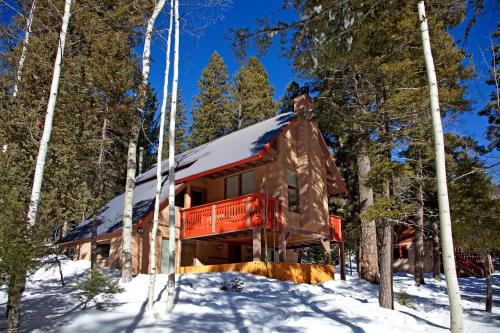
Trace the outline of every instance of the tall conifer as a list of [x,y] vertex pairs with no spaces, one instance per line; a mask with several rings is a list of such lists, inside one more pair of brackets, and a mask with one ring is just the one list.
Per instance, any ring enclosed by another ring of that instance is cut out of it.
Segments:
[[194,97],[195,101],[192,114],[193,122],[191,126],[191,135],[190,146],[195,147],[215,139],[229,133],[231,122],[230,124],[231,110],[229,97],[230,89],[230,84],[226,66],[221,56],[215,50],[207,66],[203,69],[202,74],[198,82],[199,93]]
[[232,129],[237,130],[256,123],[271,117],[276,114],[276,104],[273,99],[274,88],[270,85],[268,75],[258,58],[251,56],[248,61],[235,75],[235,84],[233,90],[234,106],[233,110]]

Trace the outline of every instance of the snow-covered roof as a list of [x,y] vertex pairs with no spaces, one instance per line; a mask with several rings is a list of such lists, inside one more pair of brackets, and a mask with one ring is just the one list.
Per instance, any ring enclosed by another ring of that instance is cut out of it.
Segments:
[[[274,117],[237,131],[187,151],[176,156],[176,193],[182,185],[182,182],[190,178],[195,178],[219,169],[236,164],[257,156],[264,151],[266,147],[297,115],[293,112],[289,112]],[[137,223],[153,210],[155,198],[156,180],[156,164],[153,167],[136,177],[136,185],[134,190],[133,207],[133,224]],[[98,235],[109,233],[121,230],[123,216],[124,192],[107,203],[100,211],[99,216]],[[93,217],[91,216],[77,226],[65,237],[60,242],[68,242],[90,237]],[[159,201],[163,202],[168,196],[168,161],[162,161],[162,189]]]

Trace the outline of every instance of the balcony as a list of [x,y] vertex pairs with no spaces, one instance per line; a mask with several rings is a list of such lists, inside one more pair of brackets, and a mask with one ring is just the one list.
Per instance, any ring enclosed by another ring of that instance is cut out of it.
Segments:
[[185,209],[181,209],[181,239],[187,239],[227,233],[263,227],[270,229],[276,228],[276,230],[281,229],[282,221],[281,205],[279,200],[265,195],[261,193],[253,193],[229,199]]

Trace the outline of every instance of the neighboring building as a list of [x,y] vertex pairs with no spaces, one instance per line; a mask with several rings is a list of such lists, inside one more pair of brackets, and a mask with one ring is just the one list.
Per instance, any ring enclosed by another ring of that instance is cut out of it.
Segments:
[[[393,251],[393,268],[394,272],[404,272],[414,274],[415,272],[415,238],[416,230],[415,226],[406,224],[404,224],[395,226],[395,237]],[[432,241],[424,241],[424,272],[432,272],[433,268],[433,262]]]
[[[265,256],[284,262],[298,262],[295,249],[320,243],[324,248],[326,261],[330,262],[330,241],[343,242],[340,217],[329,216],[328,197],[347,195],[347,191],[325,142],[316,124],[308,119],[308,113],[314,106],[308,95],[301,95],[294,100],[295,112],[285,113],[217,139],[176,156],[176,228],[177,262],[182,266],[204,265],[265,260]],[[156,167],[136,177],[133,216],[133,274],[149,272],[149,254],[156,181]],[[120,268],[121,262],[121,237],[123,202],[123,194],[112,200],[100,210],[98,232],[98,257],[101,265]],[[72,258],[90,260],[90,241],[92,217],[89,217],[59,242],[61,246]],[[160,227],[157,236],[157,267],[164,273],[168,264],[168,225],[167,192],[168,162],[162,164],[163,183],[161,197]]]

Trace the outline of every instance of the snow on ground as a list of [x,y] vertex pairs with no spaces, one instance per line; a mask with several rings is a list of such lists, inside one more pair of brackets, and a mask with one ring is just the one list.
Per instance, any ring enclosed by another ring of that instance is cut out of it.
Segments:
[[[166,294],[166,275],[158,275],[156,297],[159,301],[154,311],[147,311],[147,299],[148,275],[136,276],[131,283],[122,285],[125,291],[117,296],[105,310],[81,310],[80,301],[72,285],[88,273],[89,262],[64,260],[63,269],[68,283],[66,287],[61,287],[57,268],[36,271],[29,279],[22,303],[22,331],[31,332],[210,332],[379,332],[446,332],[449,326],[445,281],[438,283],[427,277],[425,286],[415,288],[411,275],[397,274],[394,278],[394,292],[406,291],[410,296],[412,308],[395,303],[395,312],[378,307],[377,287],[348,274],[348,281],[337,280],[314,286],[303,284],[299,285],[241,273],[215,273],[177,276],[179,283],[174,312],[168,315],[164,313]],[[484,279],[464,278],[460,280],[465,318],[465,331],[474,333],[489,332],[500,332],[500,303],[495,301],[493,314],[487,314],[483,311]],[[237,276],[244,284],[243,292],[228,292],[219,289],[223,281],[228,281]],[[5,287],[0,288],[0,313],[4,311],[6,299]],[[493,278],[495,295],[500,291],[500,274],[496,273]],[[2,317],[0,321],[0,331],[5,331],[5,321]],[[108,273],[118,278],[120,272],[107,269]]]

